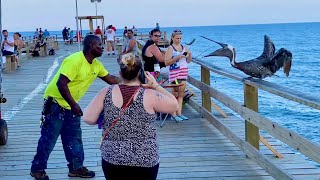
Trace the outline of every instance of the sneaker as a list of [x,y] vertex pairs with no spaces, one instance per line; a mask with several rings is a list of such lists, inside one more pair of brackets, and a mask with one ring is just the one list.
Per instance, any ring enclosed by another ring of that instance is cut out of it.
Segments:
[[110,53],[107,54],[110,55]]
[[178,116],[184,120],[188,120],[188,117],[182,115]]
[[49,178],[45,171],[46,170],[38,170],[40,171],[32,172],[31,170],[30,175],[36,179],[37,180],[49,180]]
[[112,55],[115,55],[115,53],[112,53]]
[[81,167],[83,168],[80,168],[68,173],[68,176],[71,177],[77,177],[86,178],[90,178],[95,177],[95,173],[94,171],[90,171],[85,167]]
[[182,121],[184,120],[180,117],[178,116],[171,116],[171,119],[177,122]]

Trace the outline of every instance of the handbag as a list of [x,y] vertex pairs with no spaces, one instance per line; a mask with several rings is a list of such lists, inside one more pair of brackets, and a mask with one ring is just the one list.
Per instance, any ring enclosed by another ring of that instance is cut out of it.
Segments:
[[101,145],[102,143],[102,142],[107,136],[111,129],[115,126],[122,116],[129,106],[130,105],[131,105],[130,103],[133,99],[135,95],[140,89],[140,87],[138,88],[137,89],[130,98],[127,103],[121,110],[119,115],[115,120],[114,119],[112,123],[104,133],[101,139]]

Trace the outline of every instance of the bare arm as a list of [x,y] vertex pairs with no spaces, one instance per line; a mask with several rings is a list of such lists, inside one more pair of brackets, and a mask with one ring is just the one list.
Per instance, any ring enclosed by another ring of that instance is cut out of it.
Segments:
[[7,41],[7,44],[10,46],[14,46],[14,42],[11,43]]
[[7,44],[10,46],[14,46],[14,41],[12,42],[7,41],[9,40],[5,40],[3,43],[3,47],[5,42]]
[[105,96],[108,90],[107,86],[106,88],[102,89],[94,98],[89,104],[86,109],[83,117],[84,121],[88,124],[93,125],[97,124],[97,121],[100,115],[103,110],[103,105]]
[[18,42],[18,50],[21,50],[23,47],[23,42],[24,41],[20,40]]
[[148,48],[150,48],[150,51],[156,59],[160,62],[165,62],[165,58],[164,57],[157,46],[156,45],[152,45]]
[[168,91],[160,86],[158,86],[153,90],[149,90],[151,91],[150,93],[152,97],[152,102],[154,111],[157,112],[169,113],[171,114],[178,110],[179,106],[177,99],[173,96],[173,94]]
[[67,77],[62,74],[60,74],[59,78],[56,84],[61,95],[64,99],[70,106],[72,111],[76,116],[80,117],[84,114],[83,113],[80,107],[75,101],[71,95],[71,94],[67,85],[70,81]]
[[173,50],[173,49],[171,46],[169,47],[168,48],[165,55],[165,65],[167,66],[171,65],[185,56],[182,55],[179,55],[175,57],[172,58]]
[[61,74],[60,74],[59,78],[56,84],[60,93],[65,100],[66,100],[68,104],[72,107],[72,105],[76,104],[75,100],[73,98],[70,93],[69,89],[67,85],[70,81],[67,77]]
[[128,53],[132,51],[136,43],[136,40],[134,39],[130,41],[129,46],[130,47],[126,47],[125,51],[126,50],[124,53]]
[[103,76],[105,77],[100,77],[102,80],[111,85],[112,84],[117,84],[121,82],[121,79],[118,77],[108,74],[109,75]]
[[152,100],[150,103],[154,111],[158,112],[171,113],[175,112],[178,108],[179,106],[177,101],[173,94],[172,94],[163,88],[157,83],[155,79],[149,72],[145,72],[145,77],[146,75],[147,81],[149,86],[153,87],[154,90],[149,90],[151,89],[146,90],[147,100]]
[[189,51],[188,51],[188,47],[185,47],[185,51],[188,52],[187,56],[186,55],[187,59],[187,63],[190,63],[192,60],[192,53]]

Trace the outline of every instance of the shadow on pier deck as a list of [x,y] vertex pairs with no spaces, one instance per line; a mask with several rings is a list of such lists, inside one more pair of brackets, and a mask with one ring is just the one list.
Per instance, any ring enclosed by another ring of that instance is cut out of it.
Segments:
[[[206,120],[201,117],[199,113],[188,105],[184,105],[184,113],[191,119],[178,123],[168,120],[158,132],[160,147],[160,167],[158,179],[188,179],[192,180],[201,179],[274,179],[256,163],[248,158],[243,152],[217,129]],[[32,179],[29,174],[30,165],[36,150],[37,142],[40,134],[39,123],[43,92],[51,76],[50,71],[55,71],[58,63],[62,62],[63,56],[76,51],[77,45],[67,46],[62,45],[57,55],[24,60],[21,67],[15,74],[3,74],[2,91],[7,99],[7,103],[2,105],[3,118],[7,120],[9,132],[9,139],[7,145],[0,147],[0,180]],[[301,156],[294,153],[289,149],[281,145],[270,136],[265,138],[285,157],[281,159],[276,158],[273,153],[264,146],[260,147],[260,152],[273,160],[296,179],[320,179],[320,168],[307,161]],[[96,179],[104,179],[101,164],[99,145],[101,131],[96,126],[92,126],[82,123],[84,148],[85,152],[85,165],[96,171]],[[68,171],[60,139],[59,139],[49,159],[47,173],[51,179],[70,179],[67,175]],[[244,136],[244,121],[229,113],[228,118],[224,118],[218,114],[213,114],[242,138]],[[97,92],[106,85],[103,81],[97,79],[80,102],[80,106],[84,109]],[[118,74],[118,68],[115,57],[104,54],[100,59],[111,74]],[[194,101],[199,103],[201,93],[197,96],[193,97]]]

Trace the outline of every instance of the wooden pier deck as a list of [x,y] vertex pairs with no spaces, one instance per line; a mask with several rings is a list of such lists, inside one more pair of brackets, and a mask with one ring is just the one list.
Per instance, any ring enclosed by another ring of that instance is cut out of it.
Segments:
[[[160,156],[161,158],[158,179],[182,179],[186,180],[219,179],[273,179],[268,173],[257,164],[251,160],[235,145],[205,119],[201,118],[198,112],[186,104],[183,113],[191,119],[178,123],[168,120],[163,127],[159,129]],[[45,87],[56,71],[65,56],[77,50],[77,45],[60,45],[60,49],[55,56],[32,58],[21,62],[21,68],[15,72],[3,75],[2,90],[8,102],[2,105],[3,118],[7,120],[9,133],[8,145],[0,146],[0,180],[32,179],[29,174],[31,162],[36,151],[37,143],[40,133],[39,122],[42,103],[42,97]],[[320,179],[320,168],[306,160],[301,156],[294,153],[289,149],[281,145],[269,136],[265,138],[285,157],[278,160],[265,146],[261,145],[261,152],[275,161],[279,166],[298,179]],[[97,172],[95,179],[104,179],[101,164],[99,145],[101,131],[96,126],[92,126],[82,123],[84,150],[85,148],[85,161],[84,165]],[[67,177],[68,171],[60,139],[59,139],[49,159],[47,173],[51,179],[78,179]],[[218,118],[241,137],[244,137],[244,121],[228,112],[228,118],[224,118],[213,111]],[[106,85],[103,81],[97,79],[80,102],[80,106],[84,109],[97,92]],[[118,74],[118,67],[114,56],[104,54],[100,59],[111,74]],[[198,91],[196,96],[192,98],[196,101],[201,97]]]

